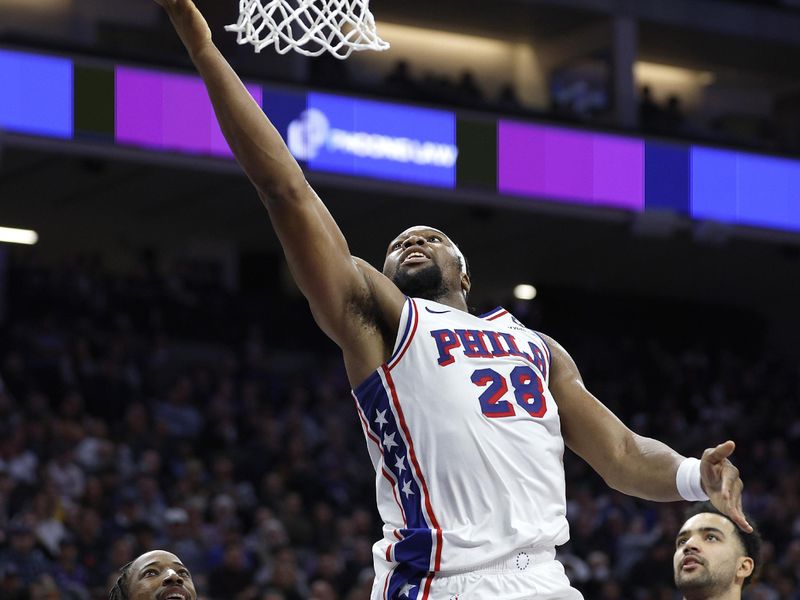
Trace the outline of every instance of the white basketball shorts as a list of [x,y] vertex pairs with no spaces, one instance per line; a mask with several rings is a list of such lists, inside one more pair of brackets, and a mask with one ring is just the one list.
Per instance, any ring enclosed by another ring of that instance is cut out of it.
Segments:
[[[583,596],[575,589],[571,587],[562,564],[555,559],[555,550],[522,549],[505,558],[478,567],[467,572],[454,574],[438,574],[433,578],[427,600],[583,600]],[[386,573],[379,573],[376,578],[373,588],[371,600],[384,600],[383,594]],[[411,594],[418,600],[422,598],[421,590],[413,589]],[[398,600],[412,600],[404,595]]]

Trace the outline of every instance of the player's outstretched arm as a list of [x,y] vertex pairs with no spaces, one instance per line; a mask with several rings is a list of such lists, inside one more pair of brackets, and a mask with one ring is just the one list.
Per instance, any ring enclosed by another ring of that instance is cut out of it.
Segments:
[[[623,493],[654,501],[678,501],[682,499],[676,484],[676,473],[685,458],[660,441],[637,435],[586,389],[576,364],[563,347],[551,338],[546,337],[552,352],[552,360],[550,388],[559,407],[563,435],[567,446],[590,464],[609,486]],[[700,466],[703,489],[715,506],[729,516],[744,530],[752,531],[742,512],[741,495],[743,487],[738,470],[728,459],[733,450],[733,442],[727,442],[705,451]]]
[[217,118],[228,143],[241,166],[260,192],[280,197],[293,193],[298,195],[306,183],[302,171],[285,146],[280,136],[247,91],[242,82],[215,46],[208,24],[192,0],[154,0],[164,8],[195,66],[203,79],[214,107]]
[[[258,191],[282,245],[290,268],[299,287],[308,300],[315,318],[324,331],[344,349],[364,348],[364,329],[353,324],[364,324],[364,314],[385,316],[390,329],[398,321],[404,297],[390,282],[366,264],[353,258],[343,235],[327,209],[306,181],[305,176],[278,133],[214,44],[207,22],[192,0],[155,0],[167,13],[206,86],[222,131],[237,160]],[[366,304],[362,314],[358,314],[360,304]],[[374,363],[376,358],[366,357],[367,362]]]

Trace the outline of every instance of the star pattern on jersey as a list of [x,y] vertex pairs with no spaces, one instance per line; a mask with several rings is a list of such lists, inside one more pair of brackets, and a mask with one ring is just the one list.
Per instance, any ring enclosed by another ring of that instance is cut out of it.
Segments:
[[[386,466],[390,468],[394,476],[394,486],[400,490],[404,502],[410,500],[412,496],[416,496],[416,492],[412,487],[414,481],[410,473],[411,465],[407,462],[408,453],[404,451],[404,440],[402,436],[398,439],[399,429],[388,407],[382,410],[375,408],[374,413],[372,430],[378,435],[383,451],[383,459]],[[392,451],[398,449],[397,453]]]
[[414,585],[413,585],[409,583],[406,583],[401,589],[399,593],[400,597],[405,597],[410,599],[411,597],[411,591],[418,586]]
[[409,478],[409,480],[406,480],[401,489],[401,490],[406,496],[406,498],[409,498],[410,496],[415,494],[415,493],[411,488],[412,482]]
[[395,454],[396,460],[395,467],[400,475],[403,471],[406,470],[405,462],[405,458],[406,457]]
[[387,450],[387,451],[391,451],[392,447],[398,446],[398,443],[394,440],[396,432],[389,434],[387,431],[384,435],[383,443]]

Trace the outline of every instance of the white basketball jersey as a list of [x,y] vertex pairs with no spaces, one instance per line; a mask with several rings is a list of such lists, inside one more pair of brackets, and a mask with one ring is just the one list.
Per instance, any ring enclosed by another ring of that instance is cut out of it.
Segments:
[[431,301],[410,298],[404,306],[393,356],[353,392],[376,474],[378,508],[384,522],[384,538],[374,545],[376,572],[386,573],[381,598],[425,599],[434,574],[466,571],[527,547],[552,547],[568,541],[562,440],[558,408],[549,390],[550,351],[543,339],[501,307],[480,317]]

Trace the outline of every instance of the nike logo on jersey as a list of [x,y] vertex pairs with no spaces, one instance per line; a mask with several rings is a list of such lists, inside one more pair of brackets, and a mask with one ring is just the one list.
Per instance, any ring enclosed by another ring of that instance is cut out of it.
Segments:
[[436,314],[443,314],[451,312],[450,310],[444,310],[440,311],[436,310],[433,310],[426,306],[425,308],[429,313]]

